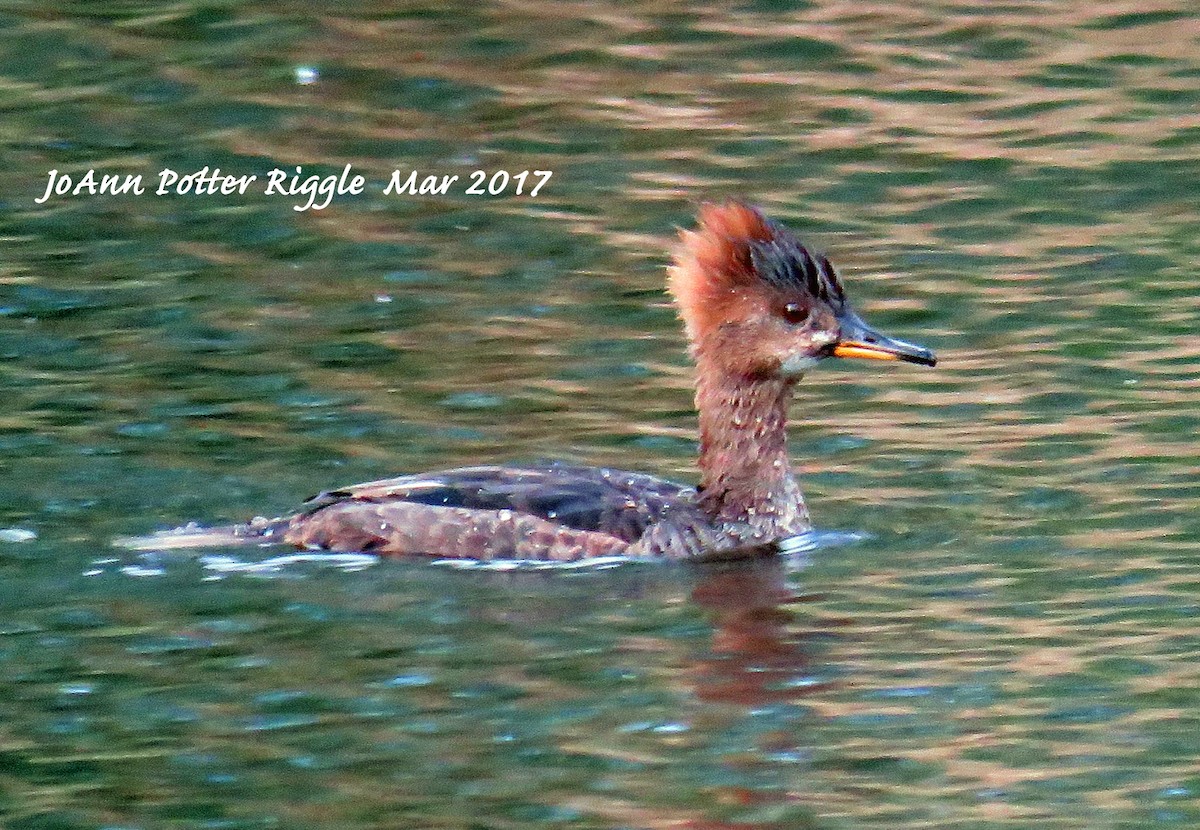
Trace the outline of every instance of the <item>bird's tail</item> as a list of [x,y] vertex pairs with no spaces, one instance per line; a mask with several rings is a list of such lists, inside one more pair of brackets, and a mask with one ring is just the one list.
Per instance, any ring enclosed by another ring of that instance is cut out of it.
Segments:
[[114,546],[137,551],[158,551],[276,544],[284,541],[283,534],[288,524],[288,519],[269,519],[258,517],[248,523],[215,527],[205,527],[192,523],[170,530],[160,531],[144,536],[120,537],[112,541]]

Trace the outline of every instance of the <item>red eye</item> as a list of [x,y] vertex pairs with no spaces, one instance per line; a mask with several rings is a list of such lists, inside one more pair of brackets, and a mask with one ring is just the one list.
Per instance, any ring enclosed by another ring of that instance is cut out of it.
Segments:
[[786,322],[791,325],[799,325],[803,323],[808,319],[810,312],[809,307],[800,303],[789,303],[783,307],[782,315]]

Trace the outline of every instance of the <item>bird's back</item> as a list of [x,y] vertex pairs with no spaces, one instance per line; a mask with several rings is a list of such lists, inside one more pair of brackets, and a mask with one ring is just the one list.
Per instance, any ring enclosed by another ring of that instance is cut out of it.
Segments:
[[311,548],[456,558],[569,560],[616,554],[679,557],[694,555],[710,542],[709,519],[697,506],[695,489],[649,475],[603,468],[555,464],[525,467],[478,466],[376,481],[321,493],[309,501],[305,509],[278,528],[285,541]]

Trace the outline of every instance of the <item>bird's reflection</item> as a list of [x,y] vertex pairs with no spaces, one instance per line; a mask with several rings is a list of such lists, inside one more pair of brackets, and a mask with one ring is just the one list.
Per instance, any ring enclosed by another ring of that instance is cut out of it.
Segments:
[[744,556],[700,563],[695,566],[696,579],[690,599],[710,614],[713,627],[711,654],[697,659],[695,693],[702,700],[750,706],[796,701],[830,686],[813,662],[813,640],[819,633],[797,621],[796,605],[817,600],[820,596],[798,593],[788,584],[786,560],[771,549],[748,550]]
[[[808,698],[829,688],[835,675],[825,658],[831,623],[825,610],[804,613],[801,607],[822,597],[797,590],[795,560],[771,548],[685,565],[629,563],[611,570],[481,571],[468,578],[450,570],[398,565],[339,582],[337,612],[401,623],[370,626],[354,634],[355,651],[382,667],[372,671],[406,680],[416,672],[430,680],[418,686],[388,685],[384,692],[431,722],[467,715],[490,733],[523,736],[512,741],[521,751],[583,759],[609,770],[604,779],[613,792],[546,795],[554,804],[599,817],[613,826],[686,827],[695,830],[781,830],[795,823],[762,819],[763,811],[803,811],[810,795],[804,784],[817,737],[810,728],[817,722]],[[526,702],[512,708],[474,703],[476,691],[444,694],[443,687],[478,675],[479,665],[491,667],[496,690],[518,689]],[[311,586],[302,580],[280,586],[296,592],[296,604],[311,602]],[[454,748],[466,758],[479,751],[468,734]],[[644,721],[681,730],[658,733],[638,725]],[[334,661],[322,675],[334,677],[343,665]],[[315,653],[332,660],[343,652],[331,649]],[[545,709],[546,720],[529,719]],[[306,643],[305,659],[314,659]]]

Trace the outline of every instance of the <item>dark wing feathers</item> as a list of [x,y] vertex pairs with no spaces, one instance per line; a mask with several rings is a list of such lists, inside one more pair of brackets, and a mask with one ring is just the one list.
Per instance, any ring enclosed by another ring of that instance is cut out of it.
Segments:
[[508,510],[545,520],[574,530],[603,533],[631,543],[639,540],[648,527],[662,520],[671,508],[693,503],[693,489],[648,475],[606,469],[554,464],[541,467],[513,467],[481,466],[381,480],[325,492],[308,501],[304,514],[310,515],[345,502],[373,503],[398,502],[491,511]]

